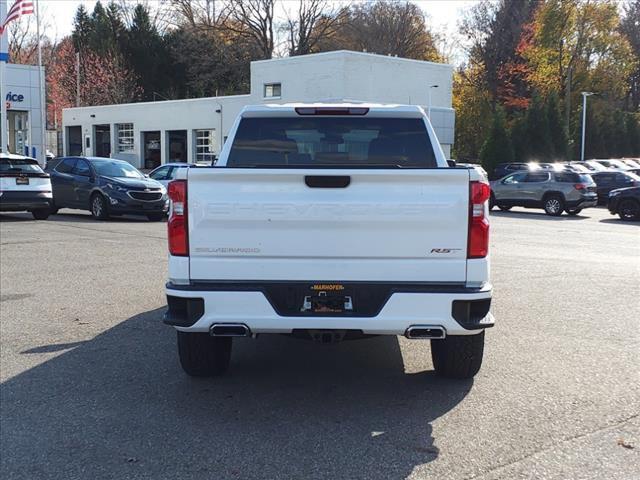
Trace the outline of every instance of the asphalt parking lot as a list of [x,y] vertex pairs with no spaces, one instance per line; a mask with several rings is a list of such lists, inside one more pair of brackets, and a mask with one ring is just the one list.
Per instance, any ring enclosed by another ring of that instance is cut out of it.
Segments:
[[218,379],[195,380],[184,375],[177,361],[174,331],[161,323],[166,265],[165,224],[130,218],[95,223],[88,215],[66,211],[38,223],[28,214],[0,215],[0,403],[1,477],[7,479],[205,478],[216,479],[301,478],[586,479],[637,479],[640,475],[640,224],[622,223],[603,209],[588,209],[577,217],[552,218],[532,209],[492,213],[492,274],[496,327],[488,331],[484,366],[473,381],[446,381],[433,376],[428,343],[388,337],[325,346],[274,335],[236,341],[229,375]]

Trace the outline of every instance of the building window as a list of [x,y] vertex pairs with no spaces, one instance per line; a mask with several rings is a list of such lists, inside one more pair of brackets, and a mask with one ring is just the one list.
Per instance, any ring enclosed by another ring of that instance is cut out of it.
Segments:
[[134,138],[133,123],[124,123],[122,124],[116,124],[117,138],[117,153],[130,152],[134,152]]
[[212,164],[215,154],[215,130],[211,129],[195,130],[196,146],[196,162],[201,163]]
[[281,83],[271,83],[269,84],[265,84],[264,87],[264,98],[280,98],[281,96]]

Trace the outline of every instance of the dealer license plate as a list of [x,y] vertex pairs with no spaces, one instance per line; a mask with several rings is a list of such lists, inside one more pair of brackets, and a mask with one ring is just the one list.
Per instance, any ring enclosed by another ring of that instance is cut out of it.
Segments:
[[305,296],[301,310],[302,312],[323,313],[343,313],[349,311],[353,311],[353,304],[352,297],[343,293],[344,287],[341,285],[323,285],[321,284],[310,287],[314,294]]

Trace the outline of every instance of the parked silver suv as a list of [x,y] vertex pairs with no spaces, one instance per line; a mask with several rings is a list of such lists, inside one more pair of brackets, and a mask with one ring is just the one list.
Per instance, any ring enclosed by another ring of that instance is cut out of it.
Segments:
[[530,208],[543,208],[548,215],[559,216],[565,211],[570,215],[576,215],[584,208],[597,206],[597,196],[596,185],[590,175],[564,171],[557,172],[546,170],[536,170],[538,171],[519,172],[508,175],[501,179],[491,182],[491,192],[490,207],[497,206],[502,210],[508,210],[514,206],[520,206]]

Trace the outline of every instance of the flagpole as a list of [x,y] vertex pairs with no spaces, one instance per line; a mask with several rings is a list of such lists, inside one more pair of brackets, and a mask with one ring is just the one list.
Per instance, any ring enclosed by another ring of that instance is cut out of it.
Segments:
[[[6,62],[8,59],[8,44],[7,37],[3,33],[0,37],[0,102],[1,106],[0,111],[0,134],[1,138],[0,143],[0,150],[4,153],[8,152],[7,145],[8,134],[7,129],[8,125],[7,116],[5,84],[6,80]],[[4,21],[7,13],[7,5],[6,0],[0,0],[0,22]]]
[[37,160],[44,166],[46,162],[46,88],[44,79],[44,75],[42,63],[41,38],[40,33],[40,19],[39,0],[35,0],[36,10],[37,37],[38,47],[38,73],[40,97],[41,105],[40,103],[41,119],[41,157]]

